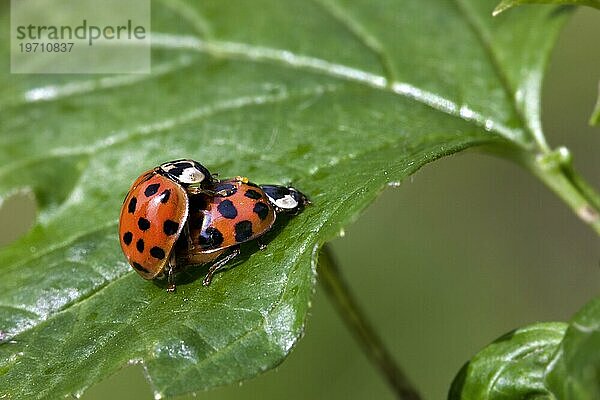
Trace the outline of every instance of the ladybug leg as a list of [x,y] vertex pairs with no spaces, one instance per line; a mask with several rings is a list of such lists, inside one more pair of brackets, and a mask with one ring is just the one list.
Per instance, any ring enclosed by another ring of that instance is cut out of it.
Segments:
[[195,194],[193,195],[200,194],[204,194],[209,196],[213,196],[215,192],[209,189],[205,189],[198,186],[195,186],[191,185],[187,187],[187,191],[191,194]]
[[227,255],[221,259],[212,264],[207,273],[207,274],[203,280],[203,285],[206,286],[210,285],[213,275],[226,264],[234,258],[240,254],[240,246],[235,246],[230,254]]
[[260,250],[263,250],[267,248],[267,244],[263,242],[261,237],[260,237],[258,238],[257,239],[257,243]]
[[214,192],[214,196],[223,197],[228,197],[235,193],[235,190],[222,190]]
[[206,189],[198,187],[189,186],[187,189],[190,194],[203,194],[212,197],[226,197],[231,196],[234,192],[235,194],[235,190],[224,190],[216,191],[208,189]]
[[174,272],[176,265],[176,258],[174,252],[173,253],[168,263],[167,268],[167,292],[171,292],[169,293],[175,292],[176,288],[175,279],[174,280],[175,275]]
[[[237,190],[235,187],[230,189],[224,189],[216,191],[214,190],[202,188],[198,186],[189,186],[187,190],[192,194],[202,194],[213,197],[228,197],[234,194]],[[249,180],[247,177],[237,176],[233,179],[239,182],[245,184],[249,182]]]

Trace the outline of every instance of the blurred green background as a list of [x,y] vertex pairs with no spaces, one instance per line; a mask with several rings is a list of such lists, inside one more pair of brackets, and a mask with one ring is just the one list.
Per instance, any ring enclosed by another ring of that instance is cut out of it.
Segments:
[[[470,151],[428,165],[398,188],[389,188],[332,246],[355,295],[395,357],[427,399],[444,399],[452,378],[464,362],[485,345],[509,330],[538,321],[566,320],[585,303],[600,292],[600,249],[597,236],[575,217],[567,207],[528,173],[509,163]],[[393,394],[360,351],[319,286],[306,325],[305,334],[289,358],[276,369],[248,382],[199,394],[203,399],[303,399],[316,398],[339,399],[392,399]],[[544,87],[543,120],[549,142],[554,146],[565,145],[574,153],[576,167],[591,183],[600,188],[600,128],[590,128],[587,123],[595,101],[600,77],[600,55],[595,38],[600,37],[600,12],[583,8],[578,10],[561,35],[553,56]],[[153,394],[145,381],[141,366],[128,367],[89,390],[83,399],[151,399]],[[26,230],[34,210],[33,200],[24,195],[12,198],[0,208],[0,219],[4,228],[0,233],[0,244],[8,243]]]

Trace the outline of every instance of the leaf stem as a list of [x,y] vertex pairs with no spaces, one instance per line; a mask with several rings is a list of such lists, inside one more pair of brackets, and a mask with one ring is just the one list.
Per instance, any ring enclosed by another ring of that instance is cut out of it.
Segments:
[[405,400],[421,400],[420,396],[400,367],[396,364],[391,355],[365,317],[352,295],[350,289],[345,282],[330,248],[325,244],[319,257],[319,274],[320,280],[345,323],[361,346],[363,350],[372,363],[380,370],[396,394],[398,399]]
[[589,226],[600,236],[600,202],[598,195],[586,181],[574,171],[570,163],[556,166],[552,166],[548,168],[544,165],[544,161],[536,161],[530,165],[530,170],[537,176],[564,201],[566,202],[581,220]]

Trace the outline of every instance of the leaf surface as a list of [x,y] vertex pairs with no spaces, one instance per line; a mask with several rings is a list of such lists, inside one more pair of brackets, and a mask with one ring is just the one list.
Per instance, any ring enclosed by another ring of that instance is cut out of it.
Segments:
[[481,400],[538,399],[592,400],[600,398],[600,313],[600,298],[596,298],[580,310],[569,323],[540,323],[518,329],[503,336],[486,347],[471,359],[461,370],[453,382],[449,395],[449,400],[466,400],[477,399]]
[[455,379],[450,390],[449,400],[498,400],[521,399],[554,399],[543,383],[546,368],[559,346],[565,332],[567,324],[563,323],[539,323],[530,326],[518,329],[501,337],[483,349],[464,366]]
[[595,8],[600,9],[600,0],[502,0],[494,10],[493,15],[495,16],[509,9],[520,5],[533,4],[539,4],[562,5],[578,5],[587,6]]
[[596,298],[579,311],[572,319],[558,350],[548,368],[546,376],[546,382],[548,386],[556,396],[556,398],[589,400],[600,399],[600,298]]
[[595,105],[594,109],[590,118],[590,125],[596,125],[600,124],[600,84],[599,82],[598,91],[598,98]]
[[[34,192],[39,208],[36,224],[26,236],[0,250],[0,340],[0,398],[50,398],[79,393],[129,362],[142,362],[157,397],[193,392],[249,378],[282,362],[301,335],[315,282],[317,249],[359,214],[388,183],[401,181],[428,162],[473,146],[502,144],[530,150],[544,142],[539,119],[540,84],[549,51],[568,14],[553,9],[517,10],[501,19],[489,18],[495,2],[476,0],[433,1],[426,7],[409,0],[341,1],[320,0],[201,2],[168,0],[152,3],[153,74],[147,75],[0,75],[0,200],[22,188]],[[295,183],[314,203],[300,215],[270,233],[268,249],[260,252],[248,245],[238,266],[216,276],[208,289],[199,281],[206,268],[195,268],[173,295],[137,276],[126,263],[118,245],[117,220],[121,203],[131,183],[141,172],[169,159],[194,158],[222,177],[244,175],[259,183]],[[3,4],[0,27],[8,35],[8,6]],[[6,43],[0,50],[5,60],[9,57]]]

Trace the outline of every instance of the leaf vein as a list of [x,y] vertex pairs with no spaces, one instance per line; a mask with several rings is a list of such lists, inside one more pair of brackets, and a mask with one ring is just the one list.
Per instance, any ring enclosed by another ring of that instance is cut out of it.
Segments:
[[0,176],[9,174],[13,171],[29,165],[50,159],[70,156],[93,155],[117,145],[125,143],[136,138],[150,135],[160,132],[166,132],[180,126],[196,120],[208,118],[218,114],[247,107],[269,105],[293,99],[318,95],[339,90],[339,86],[330,85],[326,86],[316,86],[312,88],[303,90],[293,94],[286,92],[279,93],[274,95],[268,94],[240,97],[229,99],[207,106],[197,108],[182,114],[176,118],[170,118],[139,126],[132,130],[124,130],[103,138],[89,145],[74,147],[60,147],[52,149],[42,155],[13,162],[0,167]]
[[33,261],[44,257],[51,253],[61,250],[83,237],[93,234],[117,225],[118,221],[111,221],[111,222],[96,226],[95,228],[89,230],[72,236],[53,246],[52,245],[38,251],[34,254],[28,257],[18,259],[18,261],[11,264],[7,264],[6,268],[12,269],[13,268],[22,266],[29,263]]
[[16,106],[27,103],[47,102],[107,89],[112,89],[141,83],[145,81],[154,79],[180,70],[193,64],[193,59],[186,55],[181,55],[176,61],[157,65],[152,68],[152,74],[133,74],[108,76],[93,80],[72,81],[58,85],[50,85],[33,88],[26,91],[22,96],[21,100],[10,104]]
[[485,52],[507,98],[513,111],[523,126],[531,135],[535,139],[542,149],[547,149],[548,147],[543,136],[537,135],[534,130],[530,129],[527,120],[522,111],[516,103],[515,90],[512,86],[508,77],[504,71],[500,60],[494,49],[491,38],[484,28],[463,0],[453,0],[452,2],[455,6],[459,14],[466,22],[475,37]]
[[212,37],[212,28],[210,22],[200,14],[197,8],[194,8],[187,3],[180,0],[159,0],[163,5],[171,9],[179,15],[184,21],[188,22],[197,33],[204,37]]
[[415,86],[407,82],[389,82],[385,77],[341,64],[334,63],[318,58],[296,54],[290,51],[265,47],[255,46],[243,43],[211,40],[203,40],[196,37],[158,33],[153,33],[153,46],[176,50],[187,49],[204,53],[210,54],[216,57],[247,60],[255,62],[270,62],[293,68],[308,70],[335,78],[357,83],[379,90],[393,93],[426,105],[436,110],[472,123],[488,131],[492,131],[512,141],[518,141],[520,131],[506,126],[473,110],[458,106],[454,101]]
[[376,56],[381,66],[383,72],[386,78],[387,82],[393,82],[396,80],[393,66],[391,59],[378,39],[369,32],[366,29],[359,21],[345,10],[334,0],[311,0],[316,4],[335,20],[343,26],[362,43],[361,44]]

